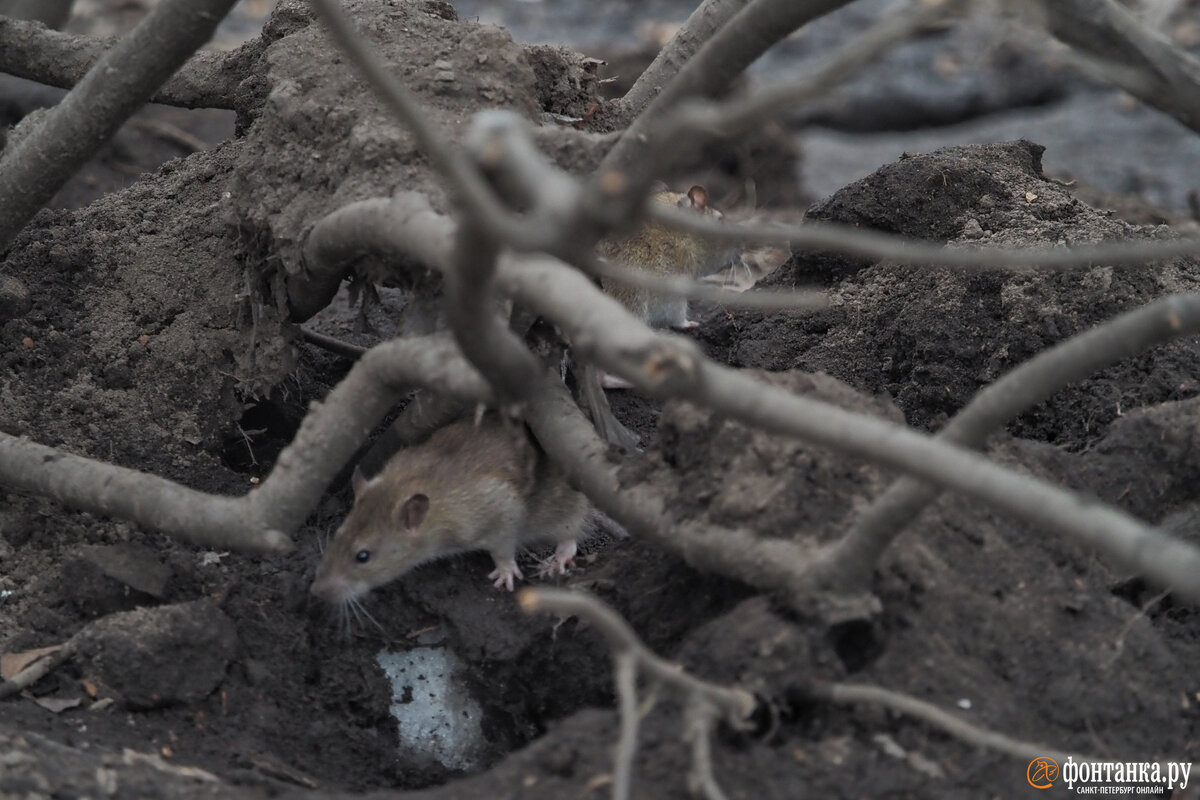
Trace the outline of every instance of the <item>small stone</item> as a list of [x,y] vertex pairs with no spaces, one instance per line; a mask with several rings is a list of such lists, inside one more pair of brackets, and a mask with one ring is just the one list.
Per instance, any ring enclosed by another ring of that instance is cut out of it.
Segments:
[[133,544],[82,546],[63,562],[61,590],[65,598],[84,614],[97,617],[119,611],[125,611],[162,599],[166,594],[166,588],[172,574],[170,568],[159,561],[157,554],[149,548]]
[[982,227],[977,219],[971,218],[963,226],[961,234],[962,238],[969,239],[978,239],[983,237],[984,233]]
[[0,274],[0,322],[23,317],[29,311],[32,306],[31,294],[25,284],[20,280],[10,275]]

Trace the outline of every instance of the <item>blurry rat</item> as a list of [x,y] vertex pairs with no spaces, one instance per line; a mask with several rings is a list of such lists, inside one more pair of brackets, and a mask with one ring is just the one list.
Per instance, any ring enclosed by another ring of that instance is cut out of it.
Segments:
[[[639,229],[628,236],[603,240],[597,247],[601,256],[622,266],[663,276],[679,275],[693,278],[713,272],[724,264],[732,250],[727,243],[688,232],[670,228],[653,221],[647,221]],[[686,298],[666,295],[650,290],[620,284],[605,279],[602,283],[604,290],[650,326],[690,330],[699,325],[688,318],[688,302]],[[724,216],[709,203],[708,193],[702,186],[693,185],[686,194],[668,191],[660,182],[649,199],[651,203],[688,209],[717,220]],[[628,388],[632,385],[621,378],[601,372],[598,380],[603,387],[613,389]]]
[[355,502],[319,564],[311,593],[342,606],[424,563],[463,551],[488,550],[497,567],[488,576],[497,588],[513,590],[513,581],[524,577],[514,560],[518,549],[536,542],[557,541],[557,550],[541,571],[547,574],[564,573],[576,554],[576,543],[588,520],[590,507],[585,496],[571,488],[563,475],[534,444],[521,423],[509,423],[490,412],[477,423],[469,417],[438,430],[427,442],[397,452],[374,479],[366,480],[356,470],[354,482]]
[[[630,268],[665,276],[680,275],[692,278],[713,272],[724,264],[732,250],[728,243],[667,227],[653,221],[647,221],[637,231],[623,238],[607,239],[600,243],[599,252],[605,259]],[[648,290],[621,285],[612,281],[603,281],[603,289],[652,327],[669,327],[685,330],[697,327],[698,323],[687,319],[688,303],[686,298],[667,296]],[[691,210],[717,220],[723,219],[722,213],[710,205],[707,190],[696,184],[685,194],[663,190],[652,193],[648,202]]]

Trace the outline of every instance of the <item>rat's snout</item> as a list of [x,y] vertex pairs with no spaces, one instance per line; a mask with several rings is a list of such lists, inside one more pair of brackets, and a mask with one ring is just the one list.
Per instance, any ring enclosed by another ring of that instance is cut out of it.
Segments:
[[340,575],[333,572],[325,572],[319,567],[310,589],[311,594],[331,603],[336,604],[341,604],[354,599],[363,593],[362,587]]

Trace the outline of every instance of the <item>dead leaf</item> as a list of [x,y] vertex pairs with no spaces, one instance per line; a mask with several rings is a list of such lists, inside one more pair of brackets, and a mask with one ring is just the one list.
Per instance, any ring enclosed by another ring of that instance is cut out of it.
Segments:
[[56,714],[69,709],[77,707],[81,704],[82,700],[78,697],[71,698],[55,697],[34,697],[34,702],[40,706]]
[[0,654],[0,676],[7,680],[11,679],[36,661],[60,650],[64,646],[60,644],[47,647],[33,649],[17,653],[6,653]]
[[1038,195],[1032,192],[1026,192],[1025,197],[1026,201],[1031,203],[1038,199]]

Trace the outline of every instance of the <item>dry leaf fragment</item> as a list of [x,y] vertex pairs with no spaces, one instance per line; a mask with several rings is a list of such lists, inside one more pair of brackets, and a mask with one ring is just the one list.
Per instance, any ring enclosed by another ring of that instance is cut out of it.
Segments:
[[82,703],[81,698],[77,697],[70,698],[56,697],[35,697],[33,699],[36,704],[56,714],[69,709],[77,707]]
[[0,677],[6,680],[10,680],[29,666],[40,659],[56,652],[63,648],[62,644],[29,650],[17,653],[0,653]]

